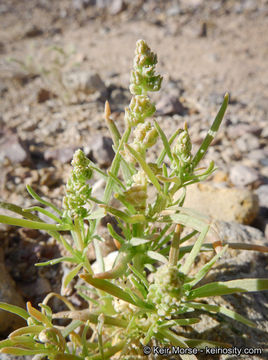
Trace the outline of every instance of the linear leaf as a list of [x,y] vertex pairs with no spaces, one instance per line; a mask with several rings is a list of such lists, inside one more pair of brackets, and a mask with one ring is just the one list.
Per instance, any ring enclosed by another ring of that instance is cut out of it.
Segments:
[[61,257],[59,258],[50,260],[45,262],[37,263],[36,262],[35,266],[42,266],[53,265],[57,264],[61,262],[67,262],[76,263],[79,261],[71,257]]
[[26,188],[29,194],[36,200],[42,204],[53,209],[55,211],[61,216],[62,216],[62,213],[56,206],[49,202],[43,199],[35,193],[31,186],[30,185],[26,185]]
[[226,315],[226,316],[242,323],[248,326],[252,327],[256,327],[256,324],[248,319],[232,310],[226,308],[222,306],[213,305],[194,302],[188,302],[187,305],[195,309],[204,310],[210,312],[220,313]]
[[201,247],[209,229],[209,225],[205,225],[193,247],[184,264],[181,269],[181,273],[182,271],[184,274],[188,274],[192,265],[194,262],[196,257],[199,253],[201,249]]
[[81,263],[79,264],[75,267],[75,268],[70,271],[64,279],[63,282],[63,286],[66,287],[67,287],[67,286],[71,281],[78,273],[81,268],[82,268],[83,264]]
[[30,334],[39,334],[43,329],[44,331],[45,327],[40,325],[31,325],[29,326],[23,327],[12,332],[9,336],[10,339],[12,339],[18,336]]
[[155,119],[154,122],[154,123],[158,133],[161,138],[162,142],[163,142],[164,148],[166,152],[166,153],[171,161],[173,160],[169,143],[166,137],[166,136],[163,131]]
[[161,192],[161,187],[156,177],[153,172],[149,166],[138,152],[131,147],[131,146],[127,144],[125,145],[128,151],[133,155],[144,171],[145,172],[152,183],[159,192]]
[[251,279],[243,279],[227,281],[223,282],[216,282],[210,283],[190,291],[190,292],[187,298],[190,300],[192,299],[210,296],[218,296],[231,294],[239,292],[250,292],[268,290],[268,279],[257,279],[255,278]]
[[151,250],[147,251],[147,255],[151,258],[155,260],[159,261],[165,264],[166,263],[168,262],[167,258],[161,254],[157,252],[153,251],[149,251]]
[[27,305],[27,309],[29,314],[35,319],[40,322],[49,327],[53,326],[52,325],[48,318],[43,314],[39,311],[33,307],[32,306],[30,302],[28,301],[26,305]]
[[57,223],[62,223],[62,220],[58,217],[49,211],[39,206],[33,206],[29,208],[24,208],[25,212],[31,212],[35,211],[39,212],[55,221]]
[[[130,295],[121,288],[114,284],[106,280],[94,278],[91,275],[87,274],[82,274],[79,276],[91,285],[108,293],[116,297],[132,304],[136,306],[138,306],[136,302],[134,301]],[[153,306],[144,302],[143,304],[145,308],[152,310]]]
[[181,326],[185,326],[193,324],[200,322],[200,319],[198,318],[186,318],[182,319],[174,319],[166,322],[158,326],[161,327],[167,327],[179,325]]
[[[162,163],[165,157],[166,153],[166,149],[163,149],[160,155],[157,160],[157,166],[160,166]],[[169,146],[172,145],[173,142],[179,133],[183,131],[182,129],[178,129],[171,137],[168,142]]]
[[3,353],[15,355],[32,355],[39,354],[50,355],[52,354],[52,350],[43,348],[41,349],[27,349],[16,347],[5,347],[0,350],[0,353]]
[[0,302],[0,309],[13,313],[21,317],[26,320],[29,318],[29,315],[26,310],[23,309],[15,305],[11,305],[3,302]]
[[1,202],[0,200],[0,208],[2,208],[10,211],[20,215],[26,218],[27,219],[35,221],[41,221],[38,216],[34,215],[35,214],[28,213],[22,208],[16,205],[6,202]]
[[224,253],[227,250],[228,246],[229,245],[225,245],[221,251],[217,254],[206,264],[205,264],[195,276],[194,280],[189,283],[186,284],[189,285],[193,287],[195,285],[200,281],[201,281],[204,276],[205,276],[215,263]]
[[229,98],[229,97],[228,93],[226,93],[222,104],[211,127],[210,128],[198,151],[194,157],[192,162],[193,168],[195,168],[204,156],[210,144],[214,138],[218,130],[221,123],[228,104]]
[[23,219],[15,218],[3,215],[0,215],[0,222],[6,224],[10,225],[23,227],[32,229],[47,230],[62,231],[71,230],[72,226],[68,224],[64,225],[56,224],[48,224],[43,222],[27,220]]
[[[196,218],[194,218],[189,215],[185,213],[178,213],[176,214],[170,214],[162,219],[163,222],[171,222],[184,225],[194,229],[200,232],[201,232],[205,224],[206,225],[208,224],[203,220]],[[166,211],[162,212],[165,214]],[[168,209],[167,212],[169,211]]]
[[143,238],[133,237],[130,241],[129,243],[133,246],[137,246],[143,244],[148,243],[152,240],[145,239]]

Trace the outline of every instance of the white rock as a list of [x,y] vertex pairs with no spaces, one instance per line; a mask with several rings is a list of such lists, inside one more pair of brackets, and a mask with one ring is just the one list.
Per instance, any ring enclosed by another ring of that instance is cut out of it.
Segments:
[[240,164],[233,166],[230,171],[230,179],[233,184],[234,185],[240,187],[246,186],[252,184],[258,180],[259,176],[258,172],[254,169],[244,165]]
[[[107,271],[111,270],[113,266],[115,261],[118,254],[118,251],[115,251],[111,252],[106,256],[103,258],[105,267],[105,271]],[[98,262],[96,260],[92,265],[92,271],[93,269],[94,273],[98,273],[103,271],[100,267]]]

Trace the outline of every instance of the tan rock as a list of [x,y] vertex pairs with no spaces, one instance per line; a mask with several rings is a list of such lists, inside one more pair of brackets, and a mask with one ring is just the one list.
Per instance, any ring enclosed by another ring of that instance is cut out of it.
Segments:
[[254,220],[258,213],[259,207],[257,196],[249,190],[240,188],[217,188],[209,183],[204,184],[200,183],[198,184],[194,184],[188,187],[184,206],[198,211],[199,212],[209,216],[216,220],[233,221],[243,224],[249,224]]

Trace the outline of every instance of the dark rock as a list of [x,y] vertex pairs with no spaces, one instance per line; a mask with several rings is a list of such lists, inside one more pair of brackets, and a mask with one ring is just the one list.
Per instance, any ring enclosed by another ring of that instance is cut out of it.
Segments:
[[199,32],[199,37],[207,37],[208,33],[208,29],[207,31],[208,25],[206,21],[203,21],[201,25],[200,34]]
[[116,88],[113,90],[112,91],[110,96],[111,102],[111,109],[114,111],[119,110],[123,110],[125,107],[129,102],[129,93],[126,89],[119,87],[121,88]]
[[[3,96],[8,90],[8,88],[0,78],[0,95]],[[0,51],[1,53],[1,49]]]
[[[21,296],[17,291],[15,287],[15,282],[10,276],[6,269],[4,264],[3,253],[2,249],[0,247],[0,302],[8,303],[19,306],[23,308],[26,307]],[[7,331],[16,329],[17,328],[26,325],[25,321],[16,315],[0,309],[0,334],[4,335]]]
[[15,133],[11,131],[11,129],[5,127],[1,130],[0,131],[0,163],[3,163],[5,160],[5,158],[8,158],[10,162],[15,163],[19,163],[25,165],[29,164],[31,162],[30,159],[30,155],[28,150],[20,139],[18,135]]
[[74,0],[72,1],[73,3],[73,7],[78,10],[80,10],[84,8],[87,8],[89,6],[94,6],[96,4],[96,0]]
[[43,34],[43,30],[38,27],[34,25],[35,26],[33,26],[25,32],[25,37],[29,37],[30,38],[39,36]]
[[39,90],[37,95],[37,99],[38,103],[42,103],[47,101],[48,100],[52,97],[52,94],[49,90],[42,88],[40,89]]
[[45,278],[40,277],[42,278],[37,278],[34,282],[21,284],[20,287],[20,289],[25,297],[29,296],[30,293],[31,297],[40,297],[42,298],[52,290],[49,281]]
[[110,166],[113,160],[114,156],[114,152],[112,147],[113,143],[112,139],[108,137],[104,136],[97,136],[93,139],[91,139],[91,142],[87,148],[83,148],[87,156],[89,156],[92,160],[100,165],[100,167],[106,168]]

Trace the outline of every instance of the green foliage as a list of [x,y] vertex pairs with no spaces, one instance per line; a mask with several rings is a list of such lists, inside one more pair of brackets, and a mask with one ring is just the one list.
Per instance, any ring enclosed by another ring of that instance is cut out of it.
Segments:
[[[130,104],[125,113],[125,131],[122,136],[111,118],[109,103],[105,107],[105,118],[113,140],[116,154],[110,169],[106,174],[89,160],[81,150],[75,152],[72,163],[73,168],[66,186],[62,210],[42,199],[28,186],[28,191],[33,198],[54,211],[57,215],[39,206],[26,209],[7,203],[0,203],[1,207],[20,215],[21,219],[0,215],[0,221],[7,224],[45,230],[65,247],[69,255],[35,265],[44,266],[66,261],[74,266],[62,282],[66,287],[77,274],[87,284],[79,289],[78,294],[88,302],[88,308],[78,311],[66,298],[53,293],[49,294],[40,305],[41,312],[27,303],[27,312],[15,306],[1,303],[0,308],[22,317],[28,322],[26,326],[11,333],[9,338],[0,342],[0,352],[19,355],[36,355],[35,359],[46,357],[52,360],[69,359],[78,360],[111,359],[116,354],[116,359],[124,359],[126,354],[135,356],[142,353],[142,346],[154,342],[163,345],[168,343],[182,348],[227,345],[223,343],[193,339],[180,335],[174,330],[197,323],[201,319],[188,316],[194,310],[204,310],[210,315],[219,313],[249,326],[256,325],[235,312],[221,306],[205,304],[198,299],[248,291],[268,290],[268,279],[245,279],[211,283],[201,286],[199,284],[219,258],[230,247],[239,245],[226,245],[216,254],[196,273],[192,275],[193,264],[201,251],[214,251],[213,245],[204,243],[210,224],[205,217],[183,207],[187,186],[205,179],[215,170],[213,161],[202,173],[197,167],[206,152],[220,125],[228,103],[228,93],[224,98],[223,103],[208,133],[196,154],[192,155],[192,143],[186,124],[183,129],[178,129],[169,140],[158,123],[145,120],[154,114],[155,108],[147,92],[160,90],[162,77],[154,74],[157,58],[144,41],[140,40],[137,44],[133,70],[131,76],[130,90],[133,96]],[[121,230],[120,234],[110,223],[106,227],[118,246],[118,256],[111,270],[105,271],[104,262],[99,247],[98,223],[108,213],[114,216]],[[93,198],[91,187],[88,182],[93,175],[104,178],[106,186],[102,199]],[[94,274],[87,256],[87,250],[90,243],[94,244],[97,260],[102,271]],[[54,295],[67,305],[69,310],[54,314],[47,303]],[[158,142],[162,142],[162,150],[154,163],[147,162],[147,153]],[[54,220],[57,224],[45,224],[37,214],[42,213]],[[55,325],[54,319],[71,319],[67,327]],[[197,239],[192,246],[184,246],[183,243],[197,235]],[[252,245],[250,249],[267,252],[267,248]],[[121,205],[113,208],[111,201],[113,195]],[[69,231],[72,236],[71,243],[64,236],[63,231]],[[194,355],[181,355],[181,359],[197,359]],[[182,238],[184,228],[193,230]],[[149,187],[154,188],[154,196],[149,196]],[[153,273],[153,279],[149,280],[148,273]]]

